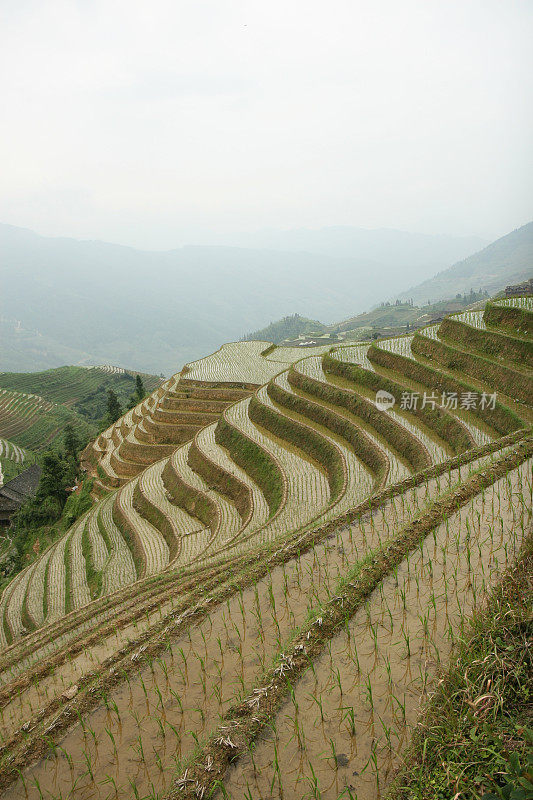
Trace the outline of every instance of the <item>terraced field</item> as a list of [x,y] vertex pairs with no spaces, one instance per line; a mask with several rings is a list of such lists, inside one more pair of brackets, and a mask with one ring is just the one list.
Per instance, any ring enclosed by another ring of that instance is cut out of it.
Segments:
[[57,436],[61,434],[67,424],[73,424],[80,434],[88,436],[93,432],[92,426],[83,420],[74,412],[66,407],[47,400],[41,396],[4,389],[0,389],[0,437],[10,441],[19,447],[31,450],[38,451],[48,446]]
[[18,465],[22,465],[28,456],[27,452],[22,448],[10,441],[0,438],[0,486],[16,474]]
[[[97,431],[96,422],[105,412],[106,390],[112,387],[122,401],[127,401],[135,389],[135,380],[133,375],[118,367],[71,367],[67,366],[38,373],[0,373],[0,437],[11,440],[18,446],[37,451],[44,449],[61,436],[67,424],[71,424],[82,441],[92,439]],[[156,388],[162,381],[155,376],[145,375],[144,380],[147,391]]]
[[[378,798],[386,788],[426,697],[466,620],[517,555],[531,525],[533,443],[529,397],[533,374],[524,356],[532,341],[504,324],[496,326],[487,311],[460,315],[410,337],[334,349],[273,348],[262,342],[234,343],[185,368],[104,433],[86,453],[106,495],[56,543],[8,586],[0,600],[0,707],[1,711],[0,784],[5,796],[96,798],[119,797]],[[527,321],[533,309],[530,301],[515,305]]]
[[[217,420],[228,405],[248,395],[275,375],[282,367],[301,357],[303,351],[298,348],[278,348],[267,342],[252,341],[226,344],[210,356],[191,363],[156,390],[149,398],[103,433],[84,454],[85,466],[97,480],[97,492],[108,491],[122,485],[149,465],[168,455],[179,445],[189,441],[199,429]],[[319,347],[304,352],[324,352],[328,347]]]
[[24,449],[6,439],[0,438],[0,459],[7,459],[20,464],[24,463],[25,457],[25,453]]
[[[71,406],[84,397],[93,393],[103,386],[113,388],[119,397],[126,399],[133,393],[135,373],[126,370],[122,368],[107,365],[85,367],[67,366],[34,373],[0,373],[0,387],[14,391],[25,393],[37,393],[45,399],[55,403]],[[162,382],[157,376],[141,374],[146,390],[151,392]],[[104,380],[106,376],[115,376],[111,381]]]

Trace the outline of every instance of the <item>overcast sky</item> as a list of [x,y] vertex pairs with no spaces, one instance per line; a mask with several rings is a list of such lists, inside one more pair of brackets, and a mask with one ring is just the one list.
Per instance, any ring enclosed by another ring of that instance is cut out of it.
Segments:
[[474,234],[493,239],[533,218],[532,188],[533,0],[123,0],[0,0],[1,145],[0,221],[31,228],[43,234],[94,238],[157,249],[212,240],[212,234],[260,229],[349,225],[368,228],[389,227],[432,233]]

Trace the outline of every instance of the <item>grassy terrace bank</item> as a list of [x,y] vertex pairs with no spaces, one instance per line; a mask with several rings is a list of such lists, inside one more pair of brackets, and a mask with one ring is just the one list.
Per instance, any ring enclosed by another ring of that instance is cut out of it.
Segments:
[[521,401],[526,404],[530,404],[532,400],[531,379],[528,375],[496,362],[483,356],[479,356],[452,346],[440,340],[416,333],[412,341],[412,350],[413,354],[433,361],[446,369],[459,372],[481,381],[493,390],[503,393],[513,399]]
[[388,800],[447,800],[453,797],[475,800],[524,800],[533,796],[533,659],[532,648],[533,624],[533,528],[529,533],[516,564],[507,572],[482,611],[474,616],[471,626],[458,647],[455,662],[445,675],[427,707],[404,760],[404,766],[388,794]]
[[487,325],[501,328],[508,329],[511,334],[522,336],[533,336],[533,314],[531,310],[519,307],[487,302],[484,313],[484,320]]
[[223,414],[218,423],[215,432],[215,439],[218,444],[225,447],[237,465],[247,472],[262,490],[269,507],[271,515],[275,514],[282,504],[284,496],[284,487],[283,478],[278,465],[270,454],[235,427],[229,423]]
[[417,548],[437,525],[530,456],[533,451],[532,439],[522,442],[514,451],[480,472],[473,475],[456,489],[442,497],[402,530],[389,542],[371,552],[360,562],[354,565],[329,602],[315,608],[307,623],[298,629],[271,669],[262,676],[254,692],[241,703],[229,709],[220,726],[197,750],[193,759],[186,763],[187,771],[180,776],[167,796],[171,800],[199,797],[198,790],[204,789],[205,797],[214,796],[217,788],[222,788],[228,769],[249,752],[251,744],[274,717],[287,697],[293,696],[297,682],[326,648],[329,642],[345,625],[387,575],[392,574],[411,551]]
[[479,329],[465,323],[453,317],[448,317],[441,324],[439,330],[439,336],[443,341],[455,344],[462,348],[495,358],[499,358],[522,365],[533,367],[533,347],[531,342],[513,335],[507,335],[495,330]]

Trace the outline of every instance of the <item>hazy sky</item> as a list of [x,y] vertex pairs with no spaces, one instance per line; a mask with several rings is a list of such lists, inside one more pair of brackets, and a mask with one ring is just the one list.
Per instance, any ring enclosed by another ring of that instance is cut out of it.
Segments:
[[532,192],[533,0],[247,0],[72,0],[0,0],[1,145],[0,221],[32,228],[43,234],[96,238],[156,249],[209,240],[206,232],[225,233],[270,227],[381,226],[433,233],[475,234],[493,239],[533,218]]

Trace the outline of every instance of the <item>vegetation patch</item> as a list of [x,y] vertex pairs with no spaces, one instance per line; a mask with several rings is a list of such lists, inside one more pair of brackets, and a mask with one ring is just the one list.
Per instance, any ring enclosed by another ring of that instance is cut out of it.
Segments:
[[527,308],[518,306],[505,305],[496,303],[486,302],[483,318],[487,326],[502,328],[506,328],[510,333],[523,337],[533,336],[533,312]]
[[[443,374],[437,370],[406,357],[371,345],[368,351],[368,357],[371,362],[388,369],[397,371],[399,374],[418,382],[430,390],[448,394],[455,393],[459,399],[463,393],[476,393],[476,389],[467,383]],[[512,411],[497,401],[493,410],[488,403],[484,410],[477,404],[468,411],[500,434],[505,435],[522,427],[523,421]],[[467,443],[462,427],[451,415],[445,414],[437,407],[433,410],[437,413],[435,418],[432,410],[425,408],[422,412],[429,410],[430,414],[426,415],[427,420],[431,416],[435,423],[431,426],[445,441],[449,441],[457,452],[471,445]],[[397,396],[402,387],[390,382],[398,388],[389,390]]]
[[415,733],[403,767],[388,796],[392,800],[448,800],[452,797],[480,800],[525,800],[533,796],[533,652],[533,532],[531,530],[516,564],[507,574],[483,610],[474,616],[470,630],[461,642],[453,665],[440,683]]
[[[244,340],[250,340],[271,341],[278,344],[286,339],[295,339],[301,334],[313,333],[318,334],[322,333],[326,330],[326,326],[321,322],[303,317],[296,313],[296,314],[282,318],[281,320],[271,323],[266,327],[248,334],[244,338]],[[267,355],[264,351],[262,355]]]
[[[332,500],[336,500],[342,491],[345,483],[344,466],[341,454],[332,442],[310,427],[304,426],[290,418],[279,413],[260,402],[256,397],[251,397],[249,409],[249,418],[255,423],[262,426],[276,436],[294,445],[325,468]],[[268,387],[268,393],[274,399],[281,394],[288,394],[272,383]]]
[[453,317],[449,317],[442,322],[439,329],[439,337],[445,341],[455,343],[464,349],[471,350],[487,355],[498,360],[503,360],[533,367],[533,348],[530,341],[492,330],[482,329],[466,324]]
[[42,470],[39,484],[35,498],[28,500],[13,516],[13,525],[11,529],[12,546],[10,555],[3,562],[3,576],[0,582],[0,590],[22,570],[33,563],[47,548],[61,537],[75,521],[81,517],[94,503],[91,495],[93,484],[92,479],[85,479],[75,492],[69,491],[79,478],[80,467],[78,453],[79,444],[71,427],[65,429],[63,453],[58,450],[47,451],[38,457]]
[[215,430],[215,439],[218,444],[226,448],[236,464],[246,471],[262,490],[270,510],[270,514],[274,515],[280,507],[284,496],[284,485],[283,478],[278,465],[271,455],[248,437],[232,425],[222,415]]

